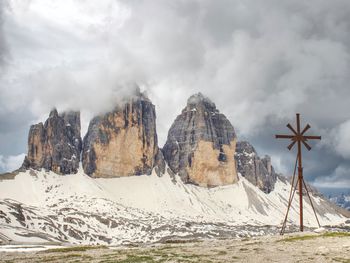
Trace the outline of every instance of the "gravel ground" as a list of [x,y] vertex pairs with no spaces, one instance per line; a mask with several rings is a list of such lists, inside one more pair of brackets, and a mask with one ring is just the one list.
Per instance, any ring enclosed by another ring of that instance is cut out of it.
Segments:
[[350,233],[327,232],[329,233],[317,234],[313,233],[293,234],[286,235],[282,237],[278,235],[239,239],[211,240],[173,240],[166,243],[141,246],[120,248],[99,246],[72,246],[39,251],[26,251],[27,248],[19,246],[18,251],[12,252],[0,252],[0,262],[27,262],[94,262],[105,263],[120,262],[125,263],[130,262],[145,262],[149,263],[158,262],[252,262],[335,262],[350,263]]

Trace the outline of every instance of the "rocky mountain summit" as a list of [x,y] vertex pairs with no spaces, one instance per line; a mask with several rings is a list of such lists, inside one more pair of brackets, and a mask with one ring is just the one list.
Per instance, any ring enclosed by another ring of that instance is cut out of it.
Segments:
[[22,168],[27,169],[29,168],[50,170],[60,174],[67,174],[76,173],[79,167],[80,155],[82,147],[82,142],[80,134],[81,125],[80,122],[80,112],[67,112],[59,115],[56,109],[53,109],[50,114],[44,125],[43,123],[36,124],[31,126],[28,137],[28,152],[23,163]]
[[136,90],[134,95],[125,99],[110,112],[92,119],[89,126],[87,134],[84,138],[82,160],[83,166],[85,173],[93,177],[115,177],[137,175],[150,174],[155,167],[159,175],[164,172],[165,166],[162,154],[158,148],[158,143],[156,129],[156,118],[155,107],[145,95],[138,90]]
[[235,156],[237,163],[237,168],[238,172],[242,174],[245,178],[260,189],[266,193],[270,193],[274,188],[277,179],[277,175],[271,163],[271,158],[267,154],[264,158],[260,158],[254,148],[249,142],[245,141],[238,141],[237,144]]
[[227,118],[219,112],[214,103],[200,93],[198,93],[189,98],[186,105],[181,114],[177,117],[169,130],[167,140],[163,148],[163,155],[173,173],[178,173],[184,182],[196,184],[202,186],[215,186],[232,184],[238,181],[234,156],[236,145],[236,135],[233,127]]
[[273,168],[269,157],[260,158],[252,145],[248,142],[238,142],[236,147],[237,140],[234,128],[225,115],[221,114],[212,101],[200,93],[191,96],[181,114],[177,117],[169,130],[167,140],[162,150],[159,149],[156,127],[156,118],[155,107],[146,95],[137,88],[131,95],[121,98],[113,110],[92,119],[84,139],[83,147],[80,133],[80,112],[70,112],[59,114],[56,109],[52,110],[45,124],[41,123],[31,126],[28,139],[28,153],[21,168],[29,168],[50,170],[60,174],[76,173],[81,162],[85,173],[93,177],[118,177],[148,174],[154,169],[159,176],[165,173],[166,163],[169,167],[169,175],[179,174],[183,182],[208,187],[237,183],[238,179],[237,172],[241,173],[245,178],[266,193],[271,192],[274,188],[277,176]]

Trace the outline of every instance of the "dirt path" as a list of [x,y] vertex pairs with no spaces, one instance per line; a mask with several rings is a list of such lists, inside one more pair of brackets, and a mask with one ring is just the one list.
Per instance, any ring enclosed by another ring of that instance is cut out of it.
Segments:
[[149,263],[160,262],[230,262],[316,262],[333,262],[350,263],[350,233],[328,233],[326,234],[311,234],[282,236],[269,236],[247,239],[213,240],[195,241],[184,243],[180,241],[164,244],[150,245],[141,247],[129,248],[85,247],[74,246],[37,252],[0,252],[0,262],[73,262],[93,262],[106,263],[119,262],[123,263],[132,262],[145,262]]

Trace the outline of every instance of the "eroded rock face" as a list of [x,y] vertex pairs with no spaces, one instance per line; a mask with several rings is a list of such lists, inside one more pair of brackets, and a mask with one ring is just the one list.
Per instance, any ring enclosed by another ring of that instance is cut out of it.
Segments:
[[27,168],[39,169],[43,168],[61,174],[65,174],[76,173],[79,167],[79,163],[82,146],[82,142],[80,134],[81,125],[80,122],[80,112],[69,112],[59,115],[56,109],[51,111],[49,118],[46,120],[45,124],[41,123],[33,125],[30,128],[28,139],[28,152],[23,163],[22,168],[29,169]]
[[257,153],[253,146],[249,142],[241,141],[237,142],[237,146],[235,156],[237,164],[237,171],[243,175],[246,179],[266,193],[271,192],[274,188],[277,179],[277,175],[271,163],[271,159],[268,155],[261,159],[257,154]]
[[163,155],[169,166],[174,173],[178,173],[184,182],[196,184],[202,186],[215,186],[232,184],[238,181],[234,156],[236,145],[236,135],[233,127],[227,118],[217,110],[215,104],[200,93],[190,96],[187,102],[187,106],[183,109],[181,114],[176,119],[169,130],[166,143],[163,148]]
[[137,175],[150,174],[155,166],[157,166],[157,172],[164,173],[165,166],[163,158],[159,150],[157,142],[155,107],[147,97],[138,91],[136,91],[136,95],[125,100],[111,112],[95,117],[90,123],[86,136],[84,137],[82,162],[85,173],[93,177],[115,177]]

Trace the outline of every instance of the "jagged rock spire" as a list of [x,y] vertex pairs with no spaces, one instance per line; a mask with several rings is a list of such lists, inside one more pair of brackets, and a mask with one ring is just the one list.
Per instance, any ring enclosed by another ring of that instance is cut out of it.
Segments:
[[57,109],[55,108],[54,108],[50,111],[49,118],[54,118],[59,116],[58,113]]
[[64,174],[76,173],[79,167],[80,154],[82,146],[82,142],[80,132],[80,112],[67,112],[59,115],[57,110],[53,109],[50,114],[44,125],[43,123],[36,124],[31,126],[28,137],[28,152],[23,163],[22,168],[26,169],[30,168],[37,169],[45,168],[44,169],[53,171],[57,173]]
[[271,163],[271,158],[267,154],[264,158],[260,158],[254,148],[249,142],[245,141],[241,141],[237,143],[235,156],[237,163],[237,168],[238,172],[253,184],[260,188],[260,189],[266,193],[271,192],[274,188],[277,179],[277,175]]
[[158,143],[156,129],[156,120],[155,107],[147,97],[138,90],[128,98],[124,98],[122,104],[118,104],[114,110],[103,115],[93,118],[89,126],[88,131],[84,139],[82,160],[85,173],[93,177],[115,177],[136,175],[149,174],[152,172],[153,168],[157,168],[158,174],[164,173],[165,166],[162,154],[158,148]]
[[216,110],[216,105],[207,97],[205,96],[200,92],[189,97],[187,101],[187,106],[191,108],[204,107],[208,110],[214,112],[214,111],[218,112],[217,108]]
[[169,130],[167,140],[163,148],[163,153],[164,157],[172,171],[179,174],[183,181],[196,184],[203,186],[215,186],[235,183],[238,179],[235,167],[235,161],[233,157],[235,151],[236,141],[236,135],[233,127],[226,117],[217,110],[215,104],[201,93],[193,94],[188,100],[187,105],[176,119]]

